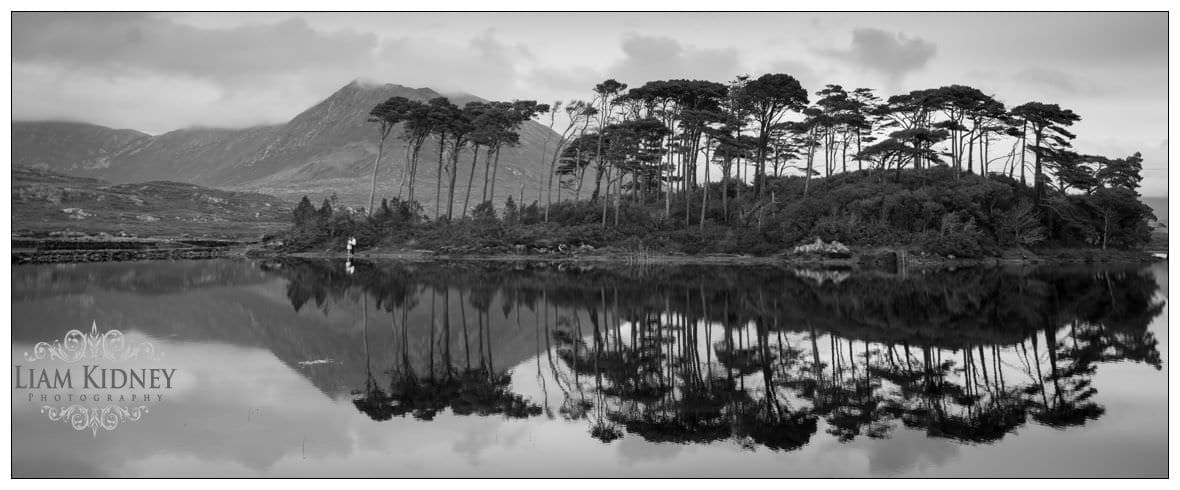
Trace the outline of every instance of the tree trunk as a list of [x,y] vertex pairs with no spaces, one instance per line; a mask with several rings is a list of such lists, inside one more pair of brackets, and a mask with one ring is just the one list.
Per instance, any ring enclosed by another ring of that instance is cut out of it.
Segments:
[[722,182],[722,194],[721,192],[723,211],[723,219],[725,223],[728,223],[728,194],[730,163],[725,163],[722,168],[723,175]]
[[439,143],[438,162],[436,180],[436,200],[435,219],[439,219],[441,216],[441,188],[443,177],[443,155],[445,144],[445,139],[440,135]]
[[700,214],[700,228],[703,233],[705,223],[709,191],[708,187],[710,179],[709,159],[708,150],[708,142],[706,142],[705,174],[704,183],[702,187],[702,204]]
[[485,151],[485,163],[484,182],[481,197],[481,202],[488,202],[488,189],[490,181],[491,171],[491,165],[492,155],[497,147],[499,145],[490,145]]
[[492,175],[488,200],[491,201],[494,209],[494,196],[498,171],[498,163],[500,155],[501,147],[497,146],[492,166]]
[[623,174],[618,177],[619,182],[616,185],[616,191],[614,197],[614,226],[617,228],[619,225],[620,211],[620,207],[622,196],[622,191],[621,186],[622,184]]
[[415,187],[416,175],[421,146],[420,140],[413,143],[413,144],[410,162],[410,173],[409,177],[407,198],[408,202],[415,202]]
[[985,130],[982,134],[982,139],[980,143],[981,161],[981,175],[985,177],[989,177],[989,152],[990,140]]
[[471,167],[463,208],[462,216],[466,216],[469,209],[469,204],[473,183],[473,179],[477,163],[479,145],[473,145],[473,155]]
[[1025,171],[1026,162],[1025,161],[1026,155],[1027,125],[1027,121],[1025,121],[1022,126],[1021,141],[1021,156],[1020,161],[1021,165],[1020,179],[1022,187],[1027,185]]
[[401,173],[399,179],[397,198],[399,201],[403,196],[403,191],[407,183],[407,178],[409,174],[410,154],[411,147],[408,144],[405,149],[405,153],[403,157],[403,164]]
[[860,154],[862,150],[861,145],[862,144],[861,139],[861,133],[858,128],[856,135],[857,145],[857,165],[858,171],[863,170],[862,159],[860,158]]
[[847,151],[848,147],[847,136],[847,132],[844,132],[842,138],[841,147],[842,155],[841,153],[842,171],[843,173],[847,173]]
[[[684,173],[684,192],[685,214],[685,228],[688,229],[691,225],[691,214],[692,186],[689,174],[691,163],[695,156],[684,155],[682,157]],[[688,145],[685,151],[693,152],[696,143]]]
[[813,171],[814,157],[816,146],[815,134],[813,133],[808,145],[809,145],[806,170],[804,191],[803,195],[806,199],[809,189],[809,185]]
[[[601,225],[602,229],[606,229],[608,205],[607,197],[609,197],[611,180],[610,175],[611,170],[608,166],[605,170],[606,176],[606,185],[604,189],[605,191],[605,195],[600,195],[599,198],[602,204],[602,218]],[[600,175],[604,172],[600,171]]]
[[389,132],[384,123],[379,131],[380,136],[378,149],[378,153],[374,161],[371,183],[371,189],[368,208],[367,209],[369,218],[373,216],[373,211],[375,196],[376,185],[379,163],[383,153],[384,142]]
[[[596,142],[595,160],[598,166],[596,174],[595,185],[594,191],[591,197],[591,202],[599,197],[604,168],[604,163],[602,157],[602,153],[604,138],[604,131],[609,121],[611,107],[610,103],[609,94],[604,93],[601,100],[602,104],[599,116],[598,132]],[[609,178],[608,176],[607,190],[609,193]],[[603,224],[605,227],[605,213]]]
[[968,174],[974,174],[974,169],[973,164],[974,150],[975,144],[974,146],[975,137],[969,137],[968,140],[967,171]]
[[832,170],[831,153],[831,148],[832,144],[831,140],[832,136],[830,131],[828,131],[824,139],[824,153],[825,173],[825,177],[830,178]]
[[[745,182],[743,174],[743,158],[739,156],[736,160],[735,175],[738,181],[735,187],[735,198],[740,200],[742,196],[742,190],[744,182]],[[740,131],[739,136],[740,138]]]
[[580,200],[580,193],[583,187],[585,180],[585,168],[583,167],[579,169],[575,169],[575,174],[577,177],[578,181],[577,185],[575,189],[575,202]]
[[1034,131],[1034,189],[1035,199],[1038,204],[1042,201],[1044,189],[1044,185],[1042,177],[1041,146],[1041,141],[1042,137],[1040,131]]
[[606,170],[600,161],[596,166],[595,181],[595,185],[590,200],[594,202],[601,197],[603,176]]
[[[544,217],[545,222],[549,222],[549,215],[553,194],[553,182],[556,171],[556,164],[560,154],[564,145],[564,138],[559,141],[550,162],[546,196],[546,205]],[[558,200],[560,203],[560,181],[558,182]]]
[[458,163],[461,147],[459,141],[456,140],[451,157],[448,188],[448,210],[447,215],[448,221],[453,220],[453,212],[455,188],[457,179]]

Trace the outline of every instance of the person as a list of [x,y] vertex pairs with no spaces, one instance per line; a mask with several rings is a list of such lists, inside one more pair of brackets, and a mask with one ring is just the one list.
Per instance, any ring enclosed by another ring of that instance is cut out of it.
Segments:
[[353,251],[357,243],[356,237],[349,237],[346,243],[347,255],[346,263],[345,265],[346,273],[350,275],[354,273],[355,269],[352,263]]

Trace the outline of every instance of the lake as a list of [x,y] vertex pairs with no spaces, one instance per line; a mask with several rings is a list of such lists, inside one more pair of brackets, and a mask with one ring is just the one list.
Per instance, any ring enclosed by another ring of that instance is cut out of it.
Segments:
[[[95,364],[132,373],[175,370],[168,387],[94,388],[76,374],[70,387],[37,386],[38,378],[13,378],[13,473],[17,476],[668,476],[1055,476],[1167,476],[1167,263],[1125,268],[1063,267],[897,274],[774,267],[630,267],[284,261],[189,261],[13,266],[12,363],[54,374]],[[139,355],[78,361],[42,355],[36,343],[62,341],[63,356],[92,330],[123,332],[106,347],[151,346]]]

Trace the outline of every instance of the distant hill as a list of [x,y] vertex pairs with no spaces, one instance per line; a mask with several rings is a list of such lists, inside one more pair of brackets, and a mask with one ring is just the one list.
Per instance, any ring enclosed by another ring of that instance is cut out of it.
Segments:
[[[375,125],[366,121],[368,113],[374,105],[396,95],[423,101],[442,95],[428,88],[412,88],[390,84],[378,85],[354,81],[284,124],[240,129],[195,128],[178,130],[156,136],[86,124],[47,122],[13,122],[13,165],[45,169],[81,177],[101,178],[118,184],[164,180],[228,189],[263,192],[291,202],[305,194],[318,201],[335,193],[346,205],[367,205],[370,173],[377,150]],[[526,193],[535,197],[537,181],[544,172],[541,153],[547,137],[556,139],[556,134],[541,124],[529,122],[522,126],[520,145],[502,150],[496,190],[498,204],[510,193],[518,196],[522,183],[527,185]],[[405,145],[398,127],[388,143],[379,174],[379,195],[394,196],[397,192]],[[437,175],[431,150],[437,143],[427,141],[415,193],[430,212]],[[459,106],[479,98],[465,94],[449,96]],[[470,154],[461,162],[471,162]],[[475,178],[482,183],[482,172]]]
[[1153,224],[1154,228],[1151,237],[1151,241],[1147,247],[1148,250],[1166,252],[1168,251],[1169,234],[1169,217],[1167,197],[1143,197],[1143,202],[1151,207],[1157,219]]
[[190,184],[159,181],[130,184],[113,184],[98,179],[74,177],[38,169],[15,167],[12,172],[12,187],[13,233],[27,234],[64,231],[91,233],[104,232],[113,234],[124,232],[135,235],[159,237],[182,236],[231,238],[252,236],[289,227],[291,207],[289,203],[274,197],[251,192],[217,190]]
[[1162,224],[1166,227],[1169,225],[1168,202],[1168,197],[1143,197],[1143,202],[1151,207],[1156,217],[1158,222]]
[[63,122],[14,122],[12,133],[12,165],[65,173],[86,174],[98,174],[106,172],[112,164],[112,159],[134,143],[151,139],[150,135],[133,130],[115,129],[85,123]]

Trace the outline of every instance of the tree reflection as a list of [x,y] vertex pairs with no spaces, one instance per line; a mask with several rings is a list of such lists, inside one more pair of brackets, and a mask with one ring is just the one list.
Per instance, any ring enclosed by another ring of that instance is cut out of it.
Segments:
[[[289,279],[288,296],[296,311],[313,301],[323,311],[359,293],[365,362],[379,357],[385,365],[369,367],[352,403],[375,421],[405,416],[428,421],[447,410],[456,415],[559,418],[586,424],[588,435],[605,443],[630,435],[654,442],[687,444],[730,441],[748,449],[792,450],[802,447],[821,432],[844,442],[863,438],[887,438],[901,427],[967,443],[991,443],[1030,423],[1067,429],[1105,415],[1092,379],[1102,363],[1126,361],[1162,368],[1158,341],[1146,327],[1162,310],[1154,278],[1144,270],[970,270],[905,277],[853,273],[841,281],[815,281],[816,274],[761,268],[650,268],[637,275],[628,270],[585,268],[566,270],[537,266],[378,265],[362,263],[348,276],[328,262],[288,262],[263,266]],[[527,398],[514,392],[512,369],[526,363],[539,396]],[[382,344],[371,342],[369,316],[388,313],[391,327]]]

